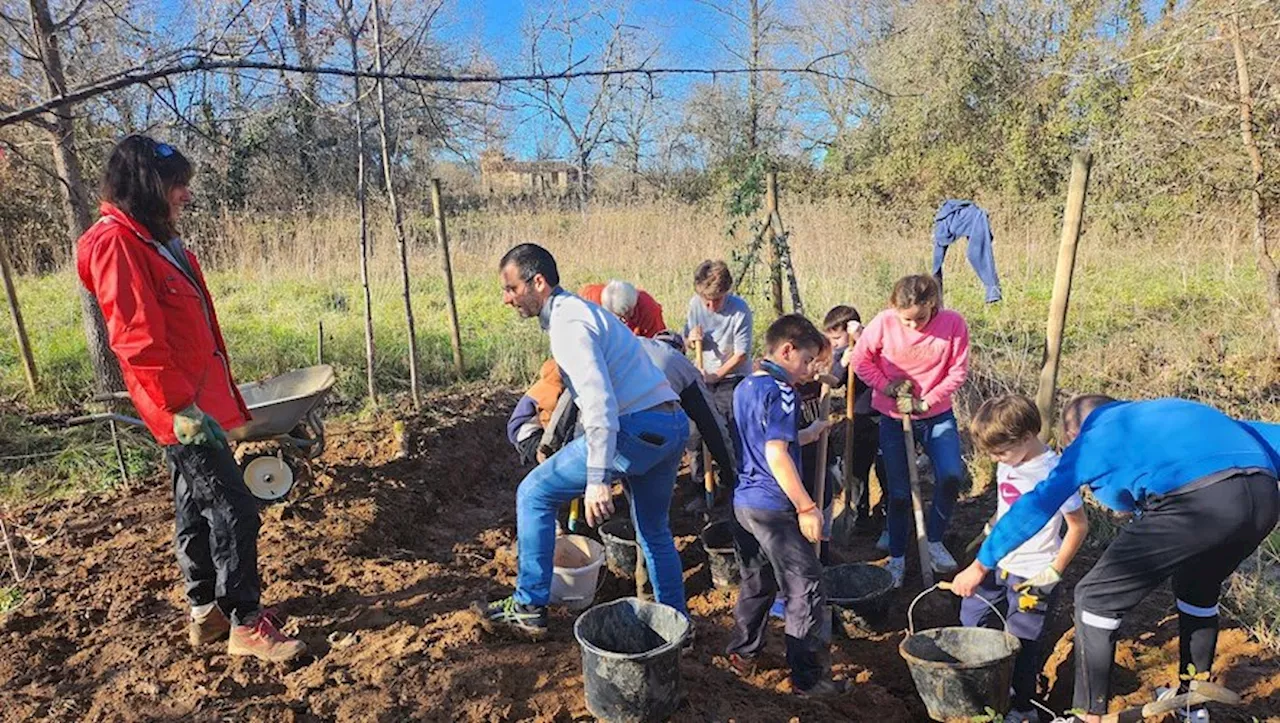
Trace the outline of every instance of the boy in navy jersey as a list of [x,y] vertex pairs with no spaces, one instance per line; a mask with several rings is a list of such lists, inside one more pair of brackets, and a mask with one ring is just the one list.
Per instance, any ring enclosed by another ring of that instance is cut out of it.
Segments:
[[738,434],[735,441],[739,463],[738,485],[734,493],[735,541],[741,561],[742,580],[735,612],[735,630],[727,650],[732,668],[742,674],[749,674],[764,643],[769,610],[779,589],[785,599],[786,655],[794,690],[802,696],[830,696],[844,691],[845,685],[829,679],[824,661],[831,628],[823,619],[826,602],[821,583],[822,569],[813,545],[822,539],[823,516],[800,477],[800,446],[818,437],[829,422],[819,419],[803,430],[799,429],[800,408],[794,385],[814,376],[816,362],[828,346],[825,336],[803,316],[793,314],[780,317],[765,332],[766,356],[759,371],[746,378],[734,392],[734,419]]

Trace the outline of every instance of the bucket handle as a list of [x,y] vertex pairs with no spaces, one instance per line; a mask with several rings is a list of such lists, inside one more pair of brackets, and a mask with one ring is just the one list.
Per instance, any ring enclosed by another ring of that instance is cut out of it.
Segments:
[[[910,636],[915,634],[913,615],[914,609],[919,601],[927,594],[936,590],[950,588],[950,583],[944,581],[940,581],[923,591],[914,598],[908,609],[908,632]],[[1006,617],[988,600],[980,596],[976,596],[994,612],[1001,621],[1005,631],[1008,632],[1008,622]]]

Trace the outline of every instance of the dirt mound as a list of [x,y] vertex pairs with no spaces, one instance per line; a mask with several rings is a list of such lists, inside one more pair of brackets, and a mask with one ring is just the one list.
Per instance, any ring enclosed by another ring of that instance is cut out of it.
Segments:
[[[505,438],[504,421],[516,395],[474,387],[426,399],[424,412],[400,424],[388,418],[329,426],[330,446],[310,481],[264,514],[261,551],[266,600],[289,618],[286,628],[306,641],[313,654],[290,668],[228,657],[218,645],[193,653],[186,644],[180,578],[172,557],[172,512],[166,483],[161,475],[112,497],[94,497],[12,513],[28,535],[41,539],[36,567],[20,606],[0,621],[0,718],[6,720],[377,721],[589,721],[581,691],[581,663],[568,612],[553,611],[550,642],[537,646],[487,638],[465,607],[486,592],[508,590],[514,578],[514,491],[523,474]],[[733,594],[712,589],[695,517],[677,515],[674,523],[698,634],[697,649],[682,661],[687,699],[675,721],[923,721],[924,712],[897,649],[912,591],[900,593],[883,631],[858,640],[839,642],[832,657],[836,673],[858,681],[850,695],[828,706],[791,697],[778,624],[758,673],[744,680],[731,673],[720,656],[732,627]],[[1278,664],[1236,629],[1221,638],[1223,680],[1249,697],[1251,714],[1262,717],[1280,708]],[[1116,692],[1136,700],[1176,664],[1176,642],[1168,621],[1158,619],[1151,637],[1126,647]],[[917,625],[953,624],[954,599],[937,593]],[[989,504],[961,506],[954,543],[973,534]],[[602,600],[627,595],[633,583],[605,574]],[[875,558],[871,538],[859,537],[847,560]],[[1069,665],[1069,637],[1065,637],[1047,667]],[[1058,698],[1071,685],[1067,674],[1054,679]],[[1071,627],[1056,618],[1055,637]]]

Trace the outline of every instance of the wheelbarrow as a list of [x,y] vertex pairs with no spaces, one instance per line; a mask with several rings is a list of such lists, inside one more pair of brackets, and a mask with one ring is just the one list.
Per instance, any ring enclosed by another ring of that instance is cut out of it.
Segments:
[[[251,417],[247,424],[227,431],[228,440],[236,444],[236,455],[247,487],[256,498],[264,502],[275,502],[285,497],[294,486],[298,466],[320,456],[325,446],[323,421],[320,412],[323,401],[336,382],[335,372],[330,365],[322,364],[286,373],[263,381],[238,385]],[[141,419],[116,413],[98,413],[69,419],[66,425],[75,426],[104,421],[143,427]],[[94,402],[129,400],[126,391],[93,397]]]

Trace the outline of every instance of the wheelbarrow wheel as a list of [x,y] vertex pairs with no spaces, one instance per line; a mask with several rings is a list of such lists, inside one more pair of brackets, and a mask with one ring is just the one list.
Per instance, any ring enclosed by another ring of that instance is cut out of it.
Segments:
[[295,483],[295,471],[282,454],[257,454],[245,458],[241,466],[245,483],[253,496],[264,503],[278,502],[288,495]]

